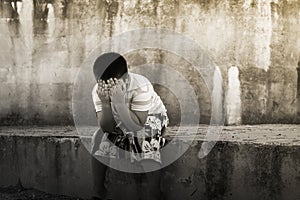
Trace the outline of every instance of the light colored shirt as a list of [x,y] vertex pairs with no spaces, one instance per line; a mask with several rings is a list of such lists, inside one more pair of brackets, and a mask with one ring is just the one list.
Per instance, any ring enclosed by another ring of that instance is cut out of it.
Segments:
[[[157,93],[155,92],[151,83],[147,78],[141,75],[132,73],[129,72],[125,82],[126,92],[126,102],[129,102],[129,105],[131,110],[140,111],[148,111],[149,114],[153,114],[166,113],[167,111],[161,99]],[[102,104],[100,99],[97,94],[98,83],[97,85],[96,83],[92,91],[92,97],[94,105],[96,112],[98,112],[102,110]]]

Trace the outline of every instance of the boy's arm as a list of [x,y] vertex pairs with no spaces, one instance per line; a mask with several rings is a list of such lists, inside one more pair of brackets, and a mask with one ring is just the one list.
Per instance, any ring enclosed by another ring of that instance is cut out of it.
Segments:
[[116,125],[112,112],[111,108],[110,99],[107,93],[105,85],[103,81],[99,80],[94,88],[92,93],[93,101],[95,106],[97,119],[98,124],[104,132],[113,132],[115,129]]
[[[130,110],[131,112],[131,118],[140,126],[145,126],[143,125],[147,122],[146,121],[148,115],[148,111],[140,111]],[[136,120],[135,118],[136,116]]]
[[110,103],[102,102],[102,111],[97,112],[97,118],[98,124],[101,128],[103,131],[108,132],[113,132],[115,130],[116,124],[114,118],[112,114],[112,112],[111,108]]
[[119,104],[115,105],[116,113],[117,111],[119,119],[126,128],[130,131],[137,131],[143,128],[144,125],[146,121],[148,115],[148,111],[135,111],[128,108],[129,107],[124,104],[122,105],[123,104]]
[[144,125],[146,121],[148,115],[148,111],[140,111],[132,110],[130,106],[125,102],[125,92],[120,86],[115,88],[112,96],[111,97],[111,101],[113,105],[113,111],[117,117],[118,118],[114,120],[116,120],[118,124],[120,121],[127,129],[129,131],[137,131],[143,128]]

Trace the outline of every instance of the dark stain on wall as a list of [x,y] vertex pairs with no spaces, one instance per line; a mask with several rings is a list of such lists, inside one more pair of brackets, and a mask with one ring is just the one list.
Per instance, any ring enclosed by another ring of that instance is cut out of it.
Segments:
[[[240,69],[241,92],[242,108],[242,122],[245,124],[279,123],[297,123],[296,108],[296,103],[295,99],[291,99],[289,94],[294,93],[296,86],[297,79],[296,74],[294,69],[288,69],[279,67],[277,68],[272,68],[267,71],[258,68],[254,68]],[[292,108],[294,111],[290,112]]]
[[48,24],[47,22],[49,9],[48,6],[49,1],[45,0],[33,0],[33,32],[35,36],[39,34],[45,34],[46,30],[47,30]]
[[[284,188],[281,178],[281,168],[282,158],[284,155],[284,151],[278,147],[265,146],[259,147],[251,148],[249,152],[252,161],[251,163],[252,167],[249,172],[248,177],[258,177],[254,179],[251,179],[249,184],[255,187],[257,192],[259,196],[264,197],[264,199],[281,199],[281,189]],[[262,191],[261,188],[265,188]]]
[[0,2],[0,6],[1,16],[2,18],[6,18],[12,21],[14,20],[18,20],[19,18],[17,2],[21,2],[21,0],[1,0]]
[[23,124],[24,122],[24,116],[21,116],[20,112],[12,112],[5,117],[7,118],[1,118],[1,121],[0,121],[2,125],[12,125]]
[[224,183],[229,183],[231,179],[232,175],[233,168],[234,152],[233,146],[228,143],[218,143],[207,157],[206,160],[206,166],[207,166],[205,174],[206,174],[205,180],[206,188],[206,193],[207,199],[225,199],[225,197],[231,188],[228,188],[229,185]]
[[57,187],[58,190],[60,190],[60,185],[58,183],[61,181],[59,181],[62,175],[62,170],[63,166],[61,160],[62,158],[61,143],[60,143],[57,141],[55,141],[55,152],[54,161],[55,175],[56,179],[57,177],[58,182],[56,187]]
[[106,10],[106,22],[108,23],[109,29],[109,37],[112,37],[114,29],[113,30],[114,24],[114,17],[117,15],[119,7],[119,2],[114,0],[110,1],[105,1],[106,5],[105,4]]
[[298,62],[297,73],[297,105],[298,103],[297,108],[297,113],[298,123],[300,123],[300,61]]

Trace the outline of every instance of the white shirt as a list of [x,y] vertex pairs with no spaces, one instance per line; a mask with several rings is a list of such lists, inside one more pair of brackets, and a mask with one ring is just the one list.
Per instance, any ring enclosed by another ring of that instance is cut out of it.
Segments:
[[[149,114],[153,114],[166,113],[167,111],[161,99],[156,92],[155,92],[151,83],[147,78],[141,75],[132,73],[129,72],[126,81],[126,102],[130,102],[130,106],[131,110],[140,111],[148,111]],[[97,85],[96,83],[92,91],[92,96],[94,105],[96,112],[98,112],[102,110],[102,105],[101,101],[96,92],[98,87],[98,83]]]

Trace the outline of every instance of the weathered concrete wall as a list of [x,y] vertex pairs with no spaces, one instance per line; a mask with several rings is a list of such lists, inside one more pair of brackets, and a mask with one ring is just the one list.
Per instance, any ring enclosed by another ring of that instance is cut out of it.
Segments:
[[[82,1],[78,0],[70,1],[61,0],[45,1],[19,1],[12,3],[8,0],[2,0],[0,8],[1,14],[0,28],[1,32],[0,42],[1,48],[0,60],[1,66],[0,80],[2,84],[0,96],[0,118],[1,124],[72,124],[72,110],[71,101],[73,84],[80,65],[90,52],[107,38],[129,30],[148,27],[169,29],[190,37],[204,49],[221,69],[226,93],[227,95],[228,72],[229,68],[234,66],[238,67],[240,87],[235,87],[241,103],[233,106],[231,96],[226,96],[227,114],[235,116],[226,122],[232,124],[247,123],[297,123],[297,112],[300,113],[299,98],[297,100],[297,64],[300,59],[300,1],[268,0],[259,1],[253,0],[237,1],[233,0],[217,1],[195,1],[191,0],[177,1],[164,0],[160,1],[139,1],[135,0],[115,1]],[[181,73],[190,83],[198,94],[202,122],[208,122],[210,118],[211,108],[210,96],[202,79],[191,70],[188,63],[170,53],[150,50],[130,52],[126,56],[133,67],[140,64],[156,62],[167,64]],[[159,92],[168,106],[171,119],[175,123],[179,121],[178,116],[179,108],[176,101],[169,96],[169,92],[163,89]]]
[[[197,155],[203,140],[205,127],[201,128],[198,136],[181,158],[162,170],[161,189],[166,200],[177,199],[275,199],[300,199],[300,145],[299,126],[274,126],[266,125],[264,126],[248,126],[226,127],[220,140],[209,155],[203,159],[198,159]],[[90,156],[78,138],[73,128],[59,127],[46,127],[24,128],[9,127],[0,129],[0,187],[15,185],[19,179],[23,186],[37,189],[48,192],[88,198],[92,193],[92,181],[90,165]],[[125,173],[109,170],[107,174],[107,183],[109,192],[113,199],[121,199],[116,197],[121,194],[123,199],[137,199],[138,194],[136,187],[145,183],[135,182],[132,174]],[[178,149],[183,144],[177,140]],[[176,128],[169,131],[171,137]]]

